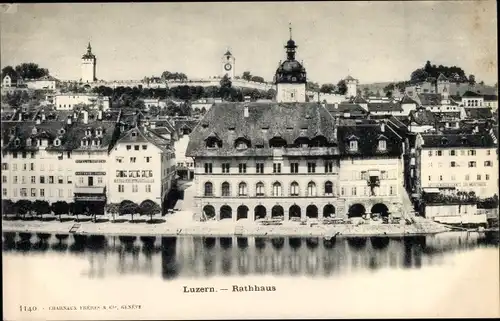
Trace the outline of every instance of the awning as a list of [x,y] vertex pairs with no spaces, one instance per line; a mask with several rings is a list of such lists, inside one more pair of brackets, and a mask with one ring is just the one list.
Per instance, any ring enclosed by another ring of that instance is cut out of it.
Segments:
[[74,199],[76,201],[95,201],[104,202],[106,201],[106,197],[101,195],[97,195],[93,196],[85,195],[87,196],[75,196]]
[[105,187],[90,186],[88,187],[77,187],[74,189],[74,193],[77,194],[104,194],[105,192]]

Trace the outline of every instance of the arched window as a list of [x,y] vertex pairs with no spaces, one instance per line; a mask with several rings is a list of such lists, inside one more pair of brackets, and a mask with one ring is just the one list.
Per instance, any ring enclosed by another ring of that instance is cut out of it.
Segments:
[[204,186],[204,195],[207,196],[213,196],[213,186],[211,182],[206,182]]
[[326,196],[330,196],[333,195],[333,183],[331,181],[327,181],[326,183],[325,181],[325,187],[324,185],[325,190],[325,194]]
[[313,182],[309,182],[308,185],[308,196],[316,196],[316,184]]
[[222,185],[222,196],[230,196],[230,184],[228,182],[224,182]]
[[273,196],[282,196],[282,188],[280,183],[279,182],[275,182],[273,185]]
[[299,184],[295,181],[291,183],[290,195],[293,196],[299,196]]
[[245,182],[241,182],[239,185],[239,196],[247,196],[247,184]]
[[258,182],[256,185],[256,196],[264,196],[264,184],[262,182]]

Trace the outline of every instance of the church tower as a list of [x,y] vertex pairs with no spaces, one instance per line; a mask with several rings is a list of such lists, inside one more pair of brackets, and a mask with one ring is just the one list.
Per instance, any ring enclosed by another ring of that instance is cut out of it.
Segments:
[[235,59],[234,57],[228,49],[222,58],[222,76],[227,75],[230,79],[234,79],[235,75]]
[[92,49],[90,43],[89,43],[87,48],[87,52],[82,56],[82,64],[81,62],[82,70],[82,74],[81,81],[85,83],[90,83],[95,81],[96,80],[96,58],[94,54],[92,53]]
[[290,25],[289,29],[290,31],[290,38],[284,48],[286,49],[287,59],[283,62],[280,65],[276,71],[274,81],[276,85],[276,98],[277,102],[306,102],[306,83],[307,81],[305,68],[295,58],[296,50],[297,46],[292,38],[292,29]]

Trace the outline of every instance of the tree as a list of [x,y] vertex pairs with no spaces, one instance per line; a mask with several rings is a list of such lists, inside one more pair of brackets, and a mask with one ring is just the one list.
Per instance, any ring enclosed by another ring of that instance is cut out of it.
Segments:
[[251,79],[251,81],[255,82],[264,83],[265,81],[263,77],[257,76],[252,76]]
[[314,82],[307,82],[306,85],[306,90],[311,91],[312,91],[316,92],[320,90],[320,87],[318,83]]
[[327,84],[323,84],[319,90],[321,93],[325,93],[330,94],[334,92],[335,90],[335,85],[329,83]]
[[336,93],[341,95],[345,95],[347,91],[347,87],[346,83],[344,79],[341,79],[337,84],[337,86]]
[[13,67],[9,65],[3,68],[2,67],[1,74],[1,79],[2,81],[4,77],[8,75],[9,76],[10,76],[12,81],[15,81],[17,78],[17,73]]
[[149,215],[150,217],[150,221],[152,221],[152,219],[153,215],[161,213],[161,207],[156,203],[150,200],[146,200],[141,203],[139,207],[139,211],[141,215]]
[[414,84],[425,81],[429,75],[424,69],[415,69],[417,70],[413,71],[410,77],[410,81]]
[[223,99],[227,100],[230,98],[231,94],[232,83],[227,74],[223,76],[223,77],[220,81],[220,94]]
[[388,98],[392,98],[393,94],[393,92],[391,91],[387,91],[386,94],[387,99]]
[[135,203],[129,200],[125,200],[120,203],[119,210],[120,215],[123,215],[130,214],[132,219],[131,221],[133,222],[133,215],[138,212],[139,206]]
[[120,204],[111,203],[106,205],[106,212],[111,213],[112,215],[112,222],[116,221],[115,220],[115,215],[119,213]]
[[243,71],[242,78],[243,79],[249,81],[251,80],[252,76],[250,72],[249,71],[245,71],[244,73]]
[[29,102],[30,100],[29,94],[25,91],[14,91],[13,93],[9,93],[9,92],[4,96],[2,98],[3,102],[7,104],[13,108],[18,108],[25,104]]
[[72,206],[72,212],[76,217],[76,222],[79,222],[79,215],[84,214],[87,212],[87,208],[86,205],[81,202],[74,202]]
[[19,200],[15,203],[14,207],[16,211],[16,214],[20,214],[24,216],[22,217],[25,218],[25,215],[31,212],[32,208],[32,203],[31,201],[22,199],[23,200]]
[[369,97],[370,93],[370,91],[368,87],[364,87],[363,90],[363,97],[365,98]]
[[471,74],[470,74],[468,78],[468,82],[470,86],[474,86],[476,83],[475,76]]
[[32,207],[34,212],[42,218],[44,214],[50,214],[51,210],[50,204],[46,201],[42,200],[36,200],[35,202],[34,200]]
[[143,110],[145,109],[145,104],[143,100],[142,99],[138,99],[136,100],[132,103],[132,107],[136,109]]
[[38,79],[42,77],[50,75],[48,69],[41,68],[37,65],[39,64],[31,63],[23,63],[15,67],[15,70],[19,76],[23,79]]
[[59,216],[59,221],[62,221],[61,216],[63,214],[69,214],[69,205],[67,202],[63,201],[58,201],[51,204],[51,209],[54,213],[54,214]]
[[266,94],[266,98],[271,100],[275,98],[276,96],[276,90],[272,89],[269,89]]
[[2,212],[4,215],[5,216],[8,214],[12,214],[14,211],[14,203],[10,200],[2,200]]

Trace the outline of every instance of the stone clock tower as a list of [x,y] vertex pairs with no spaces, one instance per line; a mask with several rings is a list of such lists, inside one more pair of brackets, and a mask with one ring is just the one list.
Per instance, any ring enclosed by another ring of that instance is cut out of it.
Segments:
[[227,75],[230,79],[234,79],[235,73],[235,59],[234,57],[228,49],[222,58],[222,76]]

